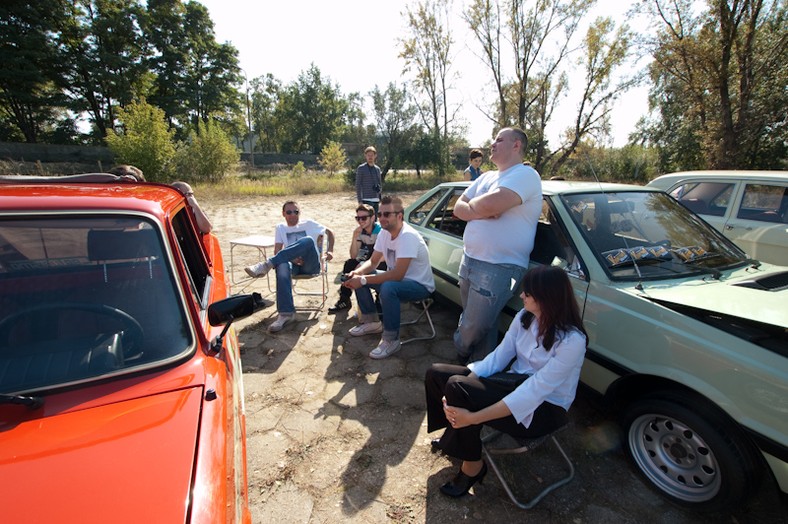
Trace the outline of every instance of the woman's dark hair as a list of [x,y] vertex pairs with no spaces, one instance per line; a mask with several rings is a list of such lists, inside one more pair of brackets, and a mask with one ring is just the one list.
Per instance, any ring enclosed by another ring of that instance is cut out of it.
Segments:
[[[553,266],[539,266],[528,271],[524,277],[522,284],[522,291],[532,297],[538,304],[540,309],[539,330],[538,336],[546,350],[550,350],[555,342],[557,331],[568,331],[575,328],[587,336],[569,278],[563,269]],[[527,329],[535,316],[528,312],[522,316],[522,326]]]

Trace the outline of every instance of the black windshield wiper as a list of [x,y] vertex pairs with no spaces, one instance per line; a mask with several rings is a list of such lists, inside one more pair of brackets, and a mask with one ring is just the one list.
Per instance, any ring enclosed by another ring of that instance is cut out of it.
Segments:
[[32,410],[40,408],[44,403],[43,397],[18,395],[8,395],[0,394],[0,404],[14,404],[27,406],[28,408]]

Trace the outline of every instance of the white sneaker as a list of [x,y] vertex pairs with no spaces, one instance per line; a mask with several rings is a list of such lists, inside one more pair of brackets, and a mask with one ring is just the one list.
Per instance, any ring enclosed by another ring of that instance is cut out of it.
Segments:
[[377,347],[370,352],[369,356],[374,359],[383,359],[388,357],[395,353],[401,349],[401,343],[399,339],[387,341],[382,339]]
[[275,321],[269,325],[268,330],[269,333],[273,333],[281,331],[286,324],[294,318],[294,314],[292,313],[288,314],[284,313],[280,313]]
[[349,330],[349,334],[356,337],[365,335],[372,334],[382,333],[383,329],[382,322],[379,321],[375,322],[371,322],[360,324],[354,327]]
[[255,264],[244,268],[245,271],[250,277],[255,278],[259,277],[264,276],[274,267],[267,259],[266,261]]

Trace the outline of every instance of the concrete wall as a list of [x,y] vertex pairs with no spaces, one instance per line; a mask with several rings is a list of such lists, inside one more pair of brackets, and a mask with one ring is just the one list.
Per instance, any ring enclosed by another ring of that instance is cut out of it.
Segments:
[[39,161],[43,163],[61,162],[88,163],[102,162],[107,165],[111,165],[114,157],[108,147],[88,146],[39,144],[0,142],[0,159],[31,162]]

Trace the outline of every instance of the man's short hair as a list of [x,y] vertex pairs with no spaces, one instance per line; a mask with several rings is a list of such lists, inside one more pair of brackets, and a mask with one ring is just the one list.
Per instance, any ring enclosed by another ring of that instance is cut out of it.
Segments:
[[393,205],[396,211],[403,211],[403,205],[402,201],[399,197],[387,195],[382,197],[380,201],[380,205]]
[[517,140],[521,142],[521,148],[520,155],[524,156],[526,151],[528,147],[528,140],[526,135],[524,131],[517,127],[509,127],[504,129],[511,130],[514,136],[514,140]]
[[479,149],[472,149],[469,154],[469,160],[473,160],[477,158],[483,157],[483,152]]
[[298,207],[298,203],[292,200],[289,200],[284,203],[282,207],[282,212],[284,213],[288,205],[292,205]]
[[369,215],[373,217],[373,221],[374,220],[376,215],[374,209],[371,205],[367,204],[359,204],[355,210],[357,212],[361,211],[365,211],[370,214]]
[[377,154],[376,148],[373,146],[368,146],[364,151],[365,155],[368,152],[372,152],[376,154]]

